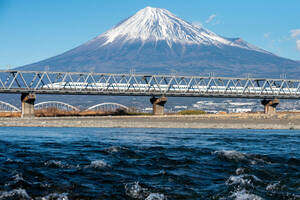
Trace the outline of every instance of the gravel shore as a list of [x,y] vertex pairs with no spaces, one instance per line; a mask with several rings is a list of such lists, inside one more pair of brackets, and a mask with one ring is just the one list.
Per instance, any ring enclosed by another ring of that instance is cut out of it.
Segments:
[[228,115],[187,115],[189,116],[177,115],[151,116],[109,116],[87,117],[51,117],[29,118],[0,118],[0,126],[5,127],[99,127],[103,127],[135,128],[208,128],[231,129],[300,129],[300,114],[283,114],[271,116],[260,114],[236,114],[232,115],[226,114]]

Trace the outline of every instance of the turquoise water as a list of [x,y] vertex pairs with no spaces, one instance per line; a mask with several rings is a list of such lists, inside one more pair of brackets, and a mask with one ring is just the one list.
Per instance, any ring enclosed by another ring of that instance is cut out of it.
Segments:
[[0,128],[0,199],[145,199],[149,200],[168,199],[300,199],[300,132],[295,130],[237,130],[207,129],[143,129],[103,128],[18,128]]

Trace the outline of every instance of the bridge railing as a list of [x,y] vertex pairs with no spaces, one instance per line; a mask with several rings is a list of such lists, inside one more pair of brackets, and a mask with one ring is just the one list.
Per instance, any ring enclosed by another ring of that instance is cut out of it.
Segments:
[[210,97],[227,97],[250,98],[300,98],[300,80],[290,79],[282,79],[244,78],[201,76],[189,76],[167,75],[128,74],[91,73],[69,72],[24,71],[7,70],[9,71],[0,71],[0,92],[5,93],[20,93],[27,92],[51,94],[73,94],[118,95],[157,96],[155,95],[174,96],[187,96]]

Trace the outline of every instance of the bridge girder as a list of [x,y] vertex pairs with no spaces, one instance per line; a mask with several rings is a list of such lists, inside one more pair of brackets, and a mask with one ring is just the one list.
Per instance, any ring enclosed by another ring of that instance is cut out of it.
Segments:
[[201,76],[186,76],[164,75],[126,74],[92,73],[68,72],[25,71],[7,70],[2,70],[0,73],[0,93],[24,93],[47,94],[94,95],[113,95],[136,96],[175,96],[198,97],[233,98],[286,99],[300,99],[300,80],[290,79],[275,79],[249,78],[215,77],[209,76],[205,77]]

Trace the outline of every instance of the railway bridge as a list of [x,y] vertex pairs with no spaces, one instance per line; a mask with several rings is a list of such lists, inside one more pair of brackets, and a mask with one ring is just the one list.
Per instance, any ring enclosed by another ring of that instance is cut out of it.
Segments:
[[195,97],[228,98],[247,98],[260,99],[265,108],[265,113],[271,114],[275,112],[280,99],[300,99],[300,80],[290,79],[249,78],[225,77],[203,76],[158,75],[144,74],[121,74],[99,73],[77,72],[61,72],[39,71],[30,71],[2,70],[0,73],[0,93],[17,93],[21,94],[22,108],[22,117],[32,117],[34,110],[34,103],[36,98],[36,94],[91,95],[105,95],[128,96],[150,96],[150,101],[153,105],[153,114],[159,115],[164,113],[164,106],[167,101],[167,97]]

